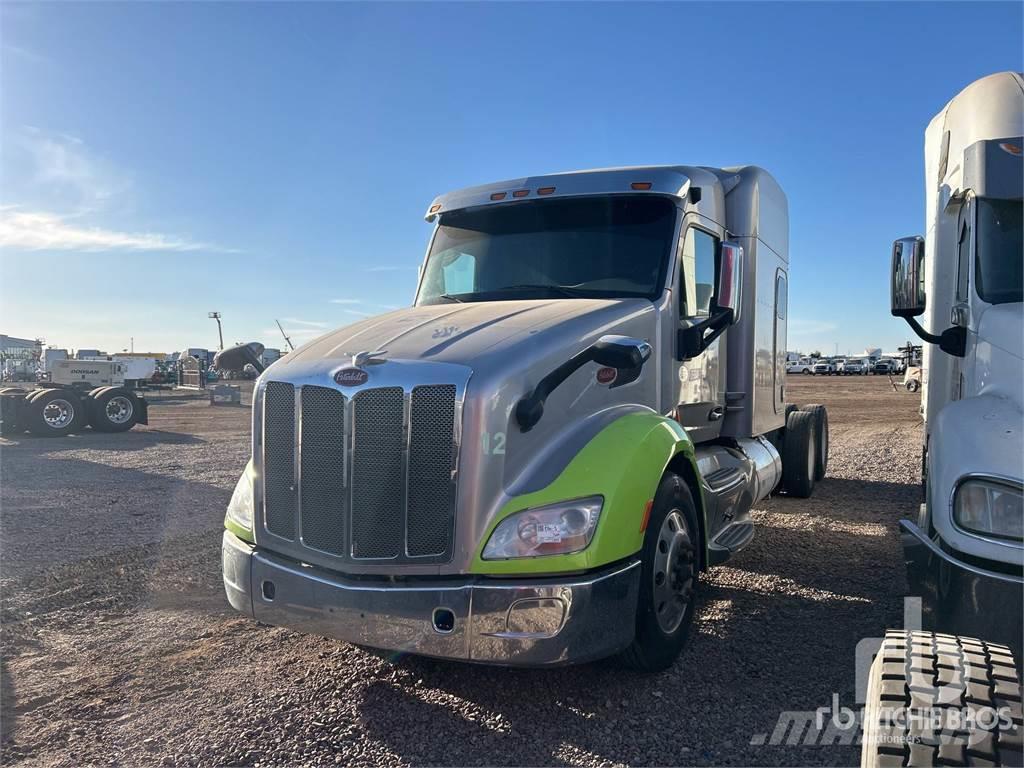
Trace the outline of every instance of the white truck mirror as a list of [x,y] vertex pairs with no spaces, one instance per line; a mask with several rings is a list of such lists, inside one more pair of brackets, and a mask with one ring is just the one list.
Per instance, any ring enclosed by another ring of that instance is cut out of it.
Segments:
[[892,252],[891,297],[891,314],[897,317],[910,318],[922,315],[926,307],[926,297],[924,283],[925,240],[918,236],[897,239],[894,243]]
[[732,310],[730,323],[735,324],[740,318],[742,296],[741,293],[743,266],[743,247],[733,242],[723,242],[721,246],[717,291],[715,298],[715,304],[721,310]]

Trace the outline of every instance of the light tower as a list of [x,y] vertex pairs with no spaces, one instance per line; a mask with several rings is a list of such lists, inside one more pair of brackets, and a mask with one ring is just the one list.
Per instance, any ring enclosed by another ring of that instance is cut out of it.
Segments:
[[221,313],[217,311],[212,311],[208,313],[208,318],[216,320],[218,328],[219,342],[219,350],[223,350],[223,338],[221,322]]

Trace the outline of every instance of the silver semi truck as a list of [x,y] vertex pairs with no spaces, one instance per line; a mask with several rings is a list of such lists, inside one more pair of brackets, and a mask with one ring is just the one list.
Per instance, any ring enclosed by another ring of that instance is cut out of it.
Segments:
[[925,430],[922,448],[922,503],[914,516],[900,522],[911,594],[921,600],[923,627],[889,630],[872,667],[864,725],[863,766],[1024,765],[1024,721],[1019,680],[1024,596],[1024,505],[1021,500],[1024,469],[1024,253],[1024,77],[1004,71],[969,84],[936,115],[925,131],[926,235],[898,239],[892,248],[892,315],[904,318],[925,342],[920,382]]
[[507,665],[546,665],[580,662],[621,652],[637,668],[656,670],[671,664],[686,640],[700,574],[743,548],[755,533],[749,509],[778,487],[805,498],[827,471],[828,425],[824,407],[788,405],[785,389],[789,206],[777,182],[763,169],[661,166],[599,170],[524,178],[461,190],[436,198],[426,215],[436,225],[420,273],[414,306],[364,320],[321,337],[272,364],[260,378],[254,393],[252,456],[227,509],[222,555],[225,588],[231,605],[261,621],[389,650]]

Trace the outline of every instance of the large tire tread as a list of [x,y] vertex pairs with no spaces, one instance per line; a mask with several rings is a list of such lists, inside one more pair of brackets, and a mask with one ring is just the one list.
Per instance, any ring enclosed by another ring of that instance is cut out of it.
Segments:
[[[886,768],[890,766],[1021,766],[1024,762],[1021,688],[1011,651],[1005,646],[965,637],[921,631],[889,630],[871,667],[864,718],[861,768]],[[949,722],[962,713],[995,713],[996,717],[980,717],[957,730],[935,730],[930,719],[934,712]],[[927,717],[909,718],[907,712],[923,712]]]

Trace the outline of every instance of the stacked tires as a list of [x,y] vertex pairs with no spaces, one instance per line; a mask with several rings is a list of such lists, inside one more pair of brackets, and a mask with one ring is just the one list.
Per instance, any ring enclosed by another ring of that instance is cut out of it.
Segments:
[[87,392],[68,387],[54,387],[29,390],[12,387],[0,389],[0,397],[3,401],[2,431],[6,434],[27,431],[42,437],[59,437],[81,432],[87,425],[100,432],[123,432],[129,430],[140,421],[144,410],[139,398],[127,388],[110,386],[97,388]]

